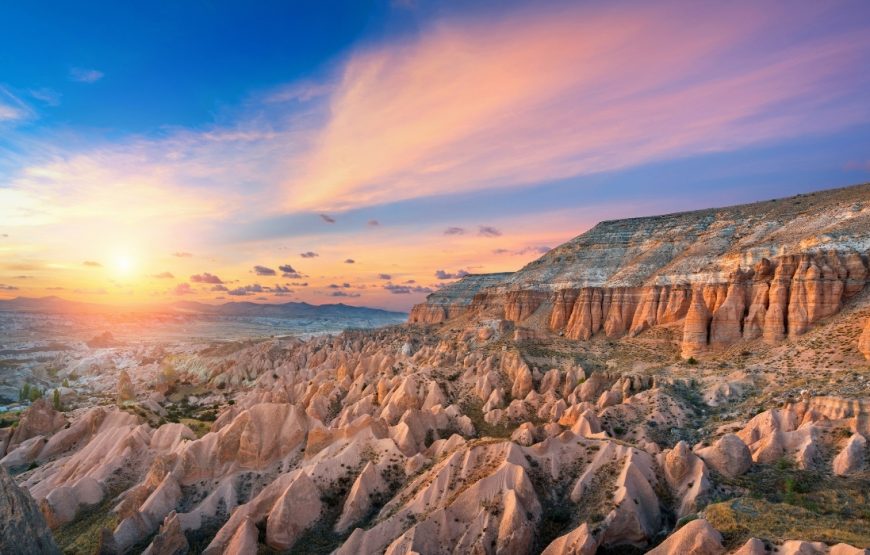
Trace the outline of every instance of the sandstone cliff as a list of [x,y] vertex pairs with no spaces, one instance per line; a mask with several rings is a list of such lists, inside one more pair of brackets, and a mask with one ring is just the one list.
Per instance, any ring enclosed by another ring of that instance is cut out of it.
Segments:
[[870,318],[868,320],[863,333],[859,340],[859,349],[869,361],[870,359]]
[[599,333],[611,338],[640,334],[653,326],[681,325],[683,355],[687,357],[741,341],[761,338],[771,343],[805,333],[815,322],[837,313],[848,299],[863,289],[870,275],[867,258],[870,247],[870,184],[753,204],[660,216],[603,222],[514,273],[469,276],[435,293],[411,311],[411,323],[437,323],[464,316],[501,318],[584,341]]
[[510,273],[496,273],[492,274],[470,274],[450,286],[429,295],[426,303],[414,306],[409,316],[409,321],[413,323],[428,324],[438,323],[463,314],[471,304],[474,297],[480,290],[499,283],[510,275]]

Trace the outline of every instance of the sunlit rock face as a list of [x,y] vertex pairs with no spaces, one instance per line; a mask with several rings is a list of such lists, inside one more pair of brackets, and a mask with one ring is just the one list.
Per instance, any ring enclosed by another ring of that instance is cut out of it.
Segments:
[[577,238],[559,246],[515,273],[469,276],[437,292],[412,310],[411,322],[432,324],[462,317],[487,317],[503,319],[583,341],[599,334],[613,339],[640,334],[656,326],[682,326],[682,355],[688,357],[719,350],[743,340],[763,338],[771,344],[806,333],[816,323],[839,312],[845,303],[864,289],[869,274],[867,256],[870,249],[870,186],[865,185],[757,204],[663,216],[603,222]]
[[867,360],[870,361],[870,319],[868,319],[863,332],[859,340],[859,349],[864,355]]

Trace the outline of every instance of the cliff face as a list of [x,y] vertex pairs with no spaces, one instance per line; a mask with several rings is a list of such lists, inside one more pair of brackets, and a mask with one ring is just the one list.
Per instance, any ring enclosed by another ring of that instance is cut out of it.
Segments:
[[663,216],[603,222],[514,273],[470,276],[437,292],[413,309],[410,322],[437,323],[464,315],[502,318],[527,325],[532,314],[534,325],[576,340],[587,340],[598,333],[613,338],[641,333],[656,325],[682,325],[682,353],[687,357],[747,339],[762,338],[771,343],[806,332],[813,323],[838,312],[846,300],[863,289],[869,276],[867,257],[870,246],[870,184],[766,202]]
[[413,307],[409,316],[409,323],[430,324],[439,323],[456,317],[466,313],[471,306],[475,296],[478,292],[485,288],[499,283],[511,275],[510,273],[496,273],[492,274],[470,274],[453,284],[429,295],[426,302]]

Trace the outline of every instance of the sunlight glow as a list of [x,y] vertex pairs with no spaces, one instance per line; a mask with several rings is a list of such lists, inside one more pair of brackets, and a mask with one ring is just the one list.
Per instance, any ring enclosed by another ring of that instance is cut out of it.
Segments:
[[135,262],[133,258],[126,254],[120,254],[115,257],[114,264],[114,268],[117,274],[121,276],[129,276],[135,267]]

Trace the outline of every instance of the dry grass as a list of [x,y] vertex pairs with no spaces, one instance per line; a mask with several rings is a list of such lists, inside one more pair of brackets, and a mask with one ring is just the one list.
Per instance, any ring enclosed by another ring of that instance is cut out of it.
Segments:
[[829,544],[846,543],[855,546],[870,546],[870,522],[858,518],[844,519],[840,516],[828,515],[821,515],[803,508],[783,503],[771,503],[764,500],[743,497],[711,505],[704,510],[705,516],[712,526],[722,533],[727,547],[732,548],[740,546],[752,537],[768,540],[778,543],[788,540],[799,539],[807,541],[821,541]]

